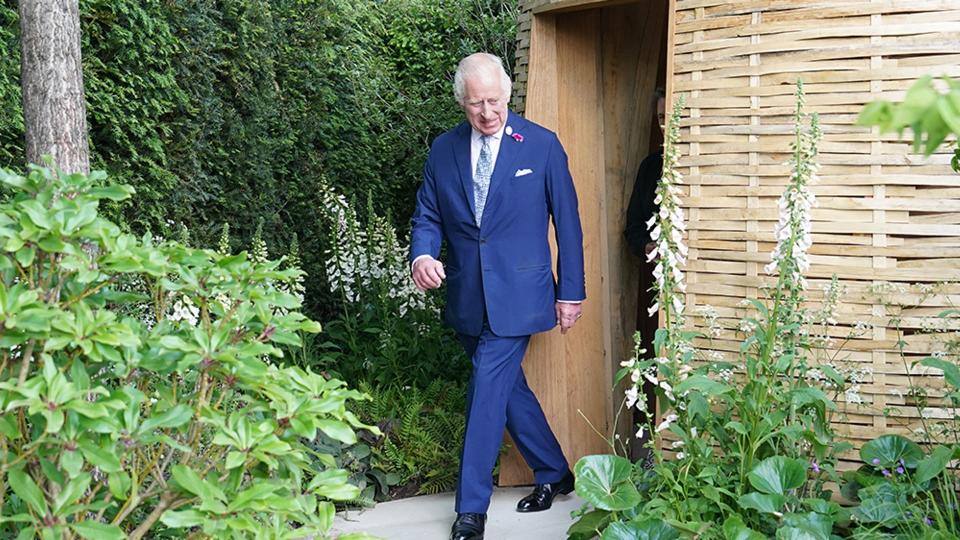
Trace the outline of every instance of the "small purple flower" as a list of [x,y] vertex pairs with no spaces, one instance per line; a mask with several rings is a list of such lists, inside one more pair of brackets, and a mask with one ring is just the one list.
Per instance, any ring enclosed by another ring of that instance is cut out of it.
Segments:
[[903,458],[900,458],[898,461],[901,466],[905,466],[905,462]]
[[928,526],[932,526],[933,525],[933,521],[929,516],[925,516],[923,519],[924,523]]
[[902,466],[898,466],[895,470],[896,470],[897,474],[905,474],[905,470]]
[[815,473],[820,473],[821,471],[819,464],[815,461],[811,461],[811,467],[810,465],[811,470]]
[[882,469],[881,472],[883,476],[888,477],[892,475],[888,469]]
[[879,465],[880,463],[880,459],[878,458],[873,458],[872,460],[872,464],[875,465]]

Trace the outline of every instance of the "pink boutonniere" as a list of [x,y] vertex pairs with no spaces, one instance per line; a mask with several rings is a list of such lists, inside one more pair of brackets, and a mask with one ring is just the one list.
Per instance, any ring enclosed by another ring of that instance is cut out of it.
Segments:
[[510,136],[519,143],[523,143],[524,137],[519,133],[514,133]]

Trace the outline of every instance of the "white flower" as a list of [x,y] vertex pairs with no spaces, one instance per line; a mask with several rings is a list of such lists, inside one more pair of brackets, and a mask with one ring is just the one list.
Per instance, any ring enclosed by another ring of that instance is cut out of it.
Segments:
[[628,409],[632,408],[637,401],[639,396],[639,392],[637,387],[634,386],[627,389],[625,393],[626,395],[626,408]]
[[686,456],[687,455],[683,452],[680,452],[676,454],[676,459],[681,460],[683,460]]
[[678,416],[675,414],[668,414],[660,424],[656,427],[655,432],[659,433],[669,428],[672,423],[678,419]]
[[641,439],[644,437],[646,428],[645,426],[640,426],[638,430],[635,435],[637,439]]
[[675,449],[684,446],[684,441],[680,440],[678,440],[671,443],[671,448]]

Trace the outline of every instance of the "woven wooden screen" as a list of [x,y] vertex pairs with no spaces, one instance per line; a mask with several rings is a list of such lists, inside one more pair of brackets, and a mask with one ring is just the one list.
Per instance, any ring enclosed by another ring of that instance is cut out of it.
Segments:
[[[960,300],[960,287],[948,284],[935,294],[927,294],[934,283],[960,279],[960,177],[951,171],[946,150],[927,159],[911,151],[910,145],[854,124],[863,104],[876,99],[900,100],[913,81],[924,74],[960,76],[960,1],[917,1],[675,0],[671,91],[686,94],[689,108],[684,114],[682,171],[689,189],[685,201],[689,216],[688,306],[712,305],[719,311],[724,331],[712,346],[733,362],[744,335],[736,330],[745,308],[737,304],[743,297],[757,297],[772,247],[778,197],[787,183],[795,80],[804,80],[809,112],[818,112],[825,135],[821,144],[819,182],[812,187],[820,203],[813,213],[814,243],[808,275],[814,309],[822,297],[821,288],[835,273],[846,287],[833,339],[840,344],[859,322],[870,326],[847,343],[836,364],[866,373],[857,395],[839,396],[842,412],[836,429],[857,445],[885,433],[912,434],[922,426],[916,398],[910,394],[910,381],[928,391],[929,403],[922,416],[941,417],[953,415],[940,407],[944,381],[938,371],[910,364],[935,348],[931,338],[911,335],[931,323],[931,317]],[[896,346],[901,335],[892,317],[899,318],[907,343],[902,356]],[[870,292],[879,287],[887,290],[881,302]],[[703,325],[703,318],[692,316],[692,325]]]

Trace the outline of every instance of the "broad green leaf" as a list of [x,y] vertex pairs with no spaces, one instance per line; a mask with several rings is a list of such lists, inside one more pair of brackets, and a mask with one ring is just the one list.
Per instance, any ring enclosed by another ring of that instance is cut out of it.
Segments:
[[81,473],[84,462],[82,452],[75,450],[69,450],[63,449],[60,453],[60,457],[59,462],[60,466],[71,478],[75,477]]
[[755,531],[746,526],[739,515],[733,515],[726,520],[723,524],[723,532],[725,540],[765,540],[766,537],[762,534]]
[[19,430],[16,424],[16,415],[0,415],[0,434],[11,440],[15,440],[19,438]]
[[320,485],[315,491],[316,495],[332,500],[349,501],[357,498],[360,493],[360,489],[356,486],[344,483],[342,484]]
[[778,513],[782,513],[787,500],[785,496],[777,494],[770,494],[751,492],[740,497],[738,503],[743,508],[747,508],[756,510],[762,513],[767,513],[771,514]]
[[913,479],[917,483],[924,483],[934,478],[943,472],[953,455],[953,448],[941,445],[933,449],[930,455],[919,461]]
[[664,521],[657,519],[649,519],[639,522],[613,522],[604,530],[600,540],[677,540],[681,538],[680,533]]
[[174,511],[167,511],[161,516],[160,521],[168,527],[175,528],[186,528],[200,526],[205,522],[204,514],[196,510],[192,510]]
[[895,467],[902,462],[905,467],[915,467],[924,456],[923,452],[917,444],[902,436],[890,434],[882,436],[866,443],[860,450],[861,459],[868,465],[880,467]]
[[322,418],[315,421],[316,426],[328,436],[334,439],[347,444],[355,444],[357,441],[356,435],[352,428],[345,423],[335,420]]
[[78,445],[80,450],[87,461],[96,466],[106,473],[117,472],[121,471],[121,466],[119,458],[113,454],[114,448],[108,450],[97,446],[91,442],[87,441],[81,441]]
[[119,471],[121,472],[110,473],[108,476],[108,487],[110,492],[114,497],[115,499],[125,501],[129,496],[132,483],[130,475],[125,471]]
[[583,515],[566,530],[567,540],[591,540],[596,536],[597,531],[601,531],[611,522],[611,512],[604,510],[594,510]]
[[940,370],[943,372],[945,380],[956,389],[960,389],[960,368],[952,362],[934,357],[929,357],[921,360],[919,364],[926,366],[935,368]]
[[183,404],[179,404],[161,413],[153,415],[142,423],[140,429],[140,433],[149,433],[157,429],[174,428],[179,427],[189,422],[193,415],[193,410],[189,407]]
[[46,516],[49,513],[46,501],[41,490],[30,476],[26,472],[21,469],[11,469],[7,474],[7,479],[11,489],[36,512]]
[[701,392],[708,396],[718,396],[734,390],[731,386],[721,383],[703,375],[692,375],[675,387],[673,392],[678,395],[690,390],[696,390]]
[[810,404],[821,405],[828,410],[836,410],[837,407],[833,400],[828,397],[822,390],[814,387],[804,387],[795,389],[791,393],[791,400],[794,405],[799,408]]
[[115,525],[89,521],[85,521],[77,523],[71,524],[70,528],[83,538],[90,540],[123,540],[127,537],[120,528]]
[[[785,526],[780,530],[785,530],[783,538],[795,539],[806,538],[818,540],[830,540],[833,526],[833,518],[814,512],[808,512],[806,513],[794,513],[785,515],[783,521]],[[778,538],[781,538],[780,533],[778,530]]]
[[223,491],[201,477],[192,469],[185,465],[179,464],[172,467],[172,474],[178,485],[183,489],[188,492],[198,496],[205,502],[210,502],[215,501],[226,502],[227,498]]
[[853,510],[852,514],[855,518],[864,523],[890,523],[902,517],[902,510],[906,505],[906,499],[901,493],[897,493],[889,483],[883,482],[860,490],[859,495],[861,499],[861,504]]
[[575,466],[576,485],[576,491],[578,495],[599,509],[613,511],[618,511],[633,508],[641,502],[641,498],[632,479],[633,464],[628,460],[614,455],[595,455],[581,458]]
[[785,495],[790,491],[802,486],[806,478],[806,467],[804,463],[798,460],[781,456],[773,456],[758,463],[748,475],[749,481],[754,488],[764,493],[771,494]]
[[54,501],[53,508],[54,514],[60,514],[62,509],[76,502],[85,492],[91,481],[91,475],[82,475],[74,478],[68,482],[66,487],[59,493]]

